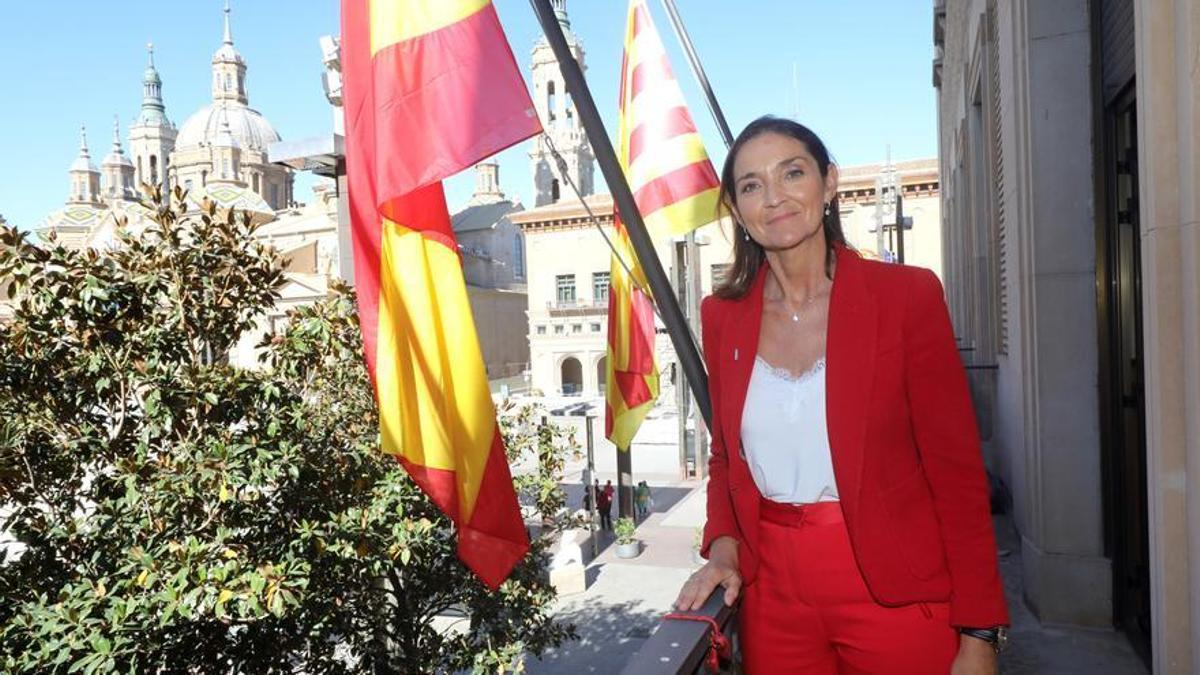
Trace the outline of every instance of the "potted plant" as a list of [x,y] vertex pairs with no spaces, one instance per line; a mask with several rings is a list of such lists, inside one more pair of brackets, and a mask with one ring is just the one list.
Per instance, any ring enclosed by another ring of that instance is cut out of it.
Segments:
[[640,554],[640,541],[636,539],[636,523],[632,518],[624,517],[617,520],[614,527],[614,532],[616,544],[616,555],[620,558],[633,558]]

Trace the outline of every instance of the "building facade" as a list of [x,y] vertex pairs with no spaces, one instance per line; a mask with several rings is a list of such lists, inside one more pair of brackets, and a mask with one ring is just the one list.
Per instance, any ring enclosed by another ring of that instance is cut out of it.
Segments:
[[1194,60],[1200,49],[1200,5],[1183,0],[965,0],[961,2],[934,2],[934,85],[938,88],[945,282],[949,303],[976,394],[988,465],[1009,489],[1019,539],[1027,605],[1043,622],[1119,628],[1157,673],[1200,673],[1200,466],[1200,215],[1195,195],[1200,193],[1200,76]]

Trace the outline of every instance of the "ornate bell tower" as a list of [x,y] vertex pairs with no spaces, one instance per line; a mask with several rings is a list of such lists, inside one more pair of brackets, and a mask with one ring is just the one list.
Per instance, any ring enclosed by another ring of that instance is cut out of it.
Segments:
[[[574,199],[574,195],[556,163],[545,136],[549,136],[553,144],[566,163],[566,175],[584,197],[594,193],[594,157],[573,102],[566,89],[565,82],[552,49],[543,36],[536,44],[532,53],[532,74],[534,103],[546,135],[538,137],[530,154],[534,191],[534,207],[550,204],[565,198]],[[582,70],[586,70],[583,47],[571,31],[566,9],[566,0],[552,0],[558,20],[563,29],[572,53]]]

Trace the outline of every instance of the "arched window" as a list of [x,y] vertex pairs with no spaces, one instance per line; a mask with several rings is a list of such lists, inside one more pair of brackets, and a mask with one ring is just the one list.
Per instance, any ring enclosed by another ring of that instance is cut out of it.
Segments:
[[252,174],[252,189],[256,194],[260,194],[260,183],[258,174]]
[[513,254],[513,260],[514,276],[518,279],[524,278],[525,274],[525,267],[523,243],[523,238],[518,231],[513,240],[514,249]]
[[143,174],[142,160],[141,156],[137,156],[137,162],[136,179],[139,184],[145,182],[144,172]]
[[224,75],[225,90],[230,91],[232,88],[232,79],[230,73],[226,72]]
[[560,198],[560,186],[559,182],[557,178],[552,180],[551,188],[551,192],[552,202],[557,202]]
[[206,186],[207,180],[208,171],[206,170],[202,170],[201,173],[201,180],[202,186]]
[[150,171],[150,182],[155,185],[159,184],[158,173],[157,159],[155,155],[151,155],[149,159]]
[[553,124],[556,116],[555,111],[556,105],[556,89],[554,81],[549,81],[547,87],[547,119],[548,123]]

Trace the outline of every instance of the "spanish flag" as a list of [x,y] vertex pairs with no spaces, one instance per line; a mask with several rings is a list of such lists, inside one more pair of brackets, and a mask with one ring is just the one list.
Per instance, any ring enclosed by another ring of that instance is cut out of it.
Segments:
[[459,558],[490,588],[498,588],[529,547],[496,419],[441,180],[481,159],[540,132],[541,127],[492,4],[485,0],[343,0],[341,49],[346,140],[346,163],[359,309],[366,359],[379,405],[382,451],[396,456],[417,484],[457,526]]
[[[682,235],[716,219],[719,181],[698,134],[644,0],[630,0],[620,85],[619,158],[640,212],[652,236],[658,238]],[[646,279],[619,216],[615,219],[614,258],[611,265],[607,364],[609,386],[606,392],[606,434],[618,448],[627,450],[635,434],[659,393],[659,374],[654,358],[655,336],[654,316]],[[632,277],[617,259],[618,255],[630,265]]]

